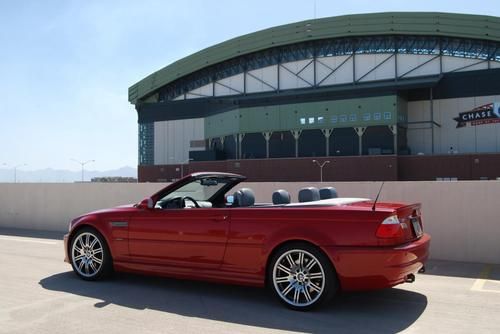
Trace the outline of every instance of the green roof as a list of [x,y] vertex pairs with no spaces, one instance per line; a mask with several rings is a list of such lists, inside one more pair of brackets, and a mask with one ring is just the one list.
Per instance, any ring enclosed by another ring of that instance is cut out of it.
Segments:
[[382,35],[424,35],[456,37],[486,40],[500,42],[500,17],[462,14],[423,12],[388,12],[369,14],[349,15],[308,20],[270,28],[234,38],[207,48],[179,60],[153,73],[129,88],[129,101],[134,104],[139,100],[154,92],[159,88],[180,78],[203,68],[239,56],[263,50],[273,47],[321,39],[359,36]]

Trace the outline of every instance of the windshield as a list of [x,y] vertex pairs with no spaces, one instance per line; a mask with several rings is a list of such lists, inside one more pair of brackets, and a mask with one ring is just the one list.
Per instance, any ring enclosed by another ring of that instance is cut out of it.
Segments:
[[227,185],[227,183],[232,181],[226,179],[208,178],[199,179],[189,183],[168,194],[159,200],[160,202],[164,202],[177,197],[183,197],[188,196],[192,198],[197,201],[207,201],[222,188]]

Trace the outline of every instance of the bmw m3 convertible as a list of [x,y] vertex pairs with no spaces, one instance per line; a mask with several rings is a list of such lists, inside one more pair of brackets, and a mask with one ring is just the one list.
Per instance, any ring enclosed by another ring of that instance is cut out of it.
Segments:
[[238,174],[203,172],[189,175],[136,204],[88,213],[73,220],[65,237],[65,261],[71,264],[75,273],[84,280],[98,280],[116,271],[167,276],[183,279],[195,279],[226,283],[267,287],[288,307],[298,310],[306,310],[331,300],[338,291],[368,290],[391,287],[404,282],[413,282],[416,273],[423,270],[429,253],[430,237],[424,233],[419,204],[377,203],[368,199],[339,197],[333,187],[320,188],[308,187],[298,191],[296,202],[291,202],[291,195],[283,188],[272,193],[272,203],[256,203],[253,190],[246,188],[230,191],[246,178]]

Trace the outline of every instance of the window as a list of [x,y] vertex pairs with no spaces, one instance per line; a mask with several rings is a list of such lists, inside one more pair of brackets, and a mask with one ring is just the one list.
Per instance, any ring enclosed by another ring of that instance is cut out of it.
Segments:
[[366,113],[364,114],[363,115],[363,121],[369,121],[371,120],[371,116],[370,113]]
[[315,118],[313,117],[309,117],[309,122],[307,123],[312,124],[314,124],[315,120]]
[[323,116],[319,116],[317,119],[318,124],[324,124],[324,117]]
[[351,114],[349,118],[349,119],[351,122],[355,122],[357,119],[357,115],[355,114]]
[[336,115],[335,116],[331,116],[331,123],[337,123],[338,119]]
[[390,120],[392,117],[391,113],[389,112],[384,112],[384,119],[386,120]]
[[374,113],[374,115],[373,119],[379,121],[377,120],[381,120],[381,113]]
[[346,122],[347,120],[347,115],[340,115],[340,122]]
[[305,125],[306,123],[306,119],[304,118],[300,118],[300,123],[301,125]]

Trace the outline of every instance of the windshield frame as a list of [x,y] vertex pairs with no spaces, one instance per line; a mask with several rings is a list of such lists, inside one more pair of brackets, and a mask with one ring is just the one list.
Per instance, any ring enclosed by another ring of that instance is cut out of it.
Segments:
[[206,201],[212,202],[214,204],[223,201],[225,195],[229,190],[233,188],[238,184],[246,179],[246,177],[236,174],[226,173],[212,172],[214,173],[206,172],[201,173],[195,173],[188,175],[176,182],[162,189],[150,197],[153,201],[153,207],[161,199],[166,197],[167,195],[176,191],[182,187],[194,181],[204,179],[215,178],[219,180],[223,179],[229,181],[208,199]]

